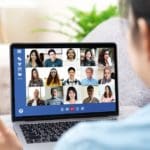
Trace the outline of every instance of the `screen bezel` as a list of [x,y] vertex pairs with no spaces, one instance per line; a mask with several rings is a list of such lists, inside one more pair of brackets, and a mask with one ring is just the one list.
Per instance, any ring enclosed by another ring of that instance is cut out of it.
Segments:
[[[12,121],[30,121],[45,120],[62,119],[77,118],[98,117],[115,116],[119,115],[119,105],[118,98],[119,100],[118,89],[118,77],[117,58],[117,47],[115,43],[37,43],[12,43],[10,47],[10,67],[11,85],[11,105]],[[100,47],[105,48],[114,48],[114,59],[115,65],[114,63],[115,68],[115,72],[116,76],[115,83],[116,103],[116,111],[102,112],[87,113],[77,114],[70,114],[56,115],[52,115],[34,116],[30,116],[16,117],[15,114],[15,107],[14,82],[14,62],[13,49],[16,48],[102,48]]]

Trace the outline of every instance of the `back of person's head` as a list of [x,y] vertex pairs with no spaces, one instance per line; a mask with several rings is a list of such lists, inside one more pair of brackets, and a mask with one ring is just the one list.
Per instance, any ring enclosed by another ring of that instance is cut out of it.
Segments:
[[127,17],[129,15],[130,11],[132,12],[135,23],[138,18],[143,18],[148,22],[146,23],[150,24],[150,1],[148,0],[120,0],[120,12],[122,16]]
[[[150,37],[150,1],[148,0],[127,0],[125,3],[125,0],[123,0],[126,5],[121,8],[126,7],[126,14],[123,16],[126,16],[128,20],[128,41],[129,39],[128,51],[132,65],[137,74],[144,80],[147,85],[150,85],[150,67],[149,69],[150,61]],[[140,62],[139,60],[140,57]]]

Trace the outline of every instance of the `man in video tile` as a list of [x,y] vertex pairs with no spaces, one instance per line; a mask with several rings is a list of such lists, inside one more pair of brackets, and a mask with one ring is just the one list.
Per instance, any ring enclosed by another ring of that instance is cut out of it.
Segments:
[[95,97],[94,96],[94,87],[91,85],[90,84],[87,88],[87,91],[88,97],[83,100],[83,103],[99,103],[99,100]]
[[69,66],[68,71],[69,78],[63,82],[63,85],[73,85],[71,86],[76,85],[81,85],[81,83],[77,78],[76,80],[75,75],[76,71],[74,67],[70,67]]
[[94,79],[93,76],[94,71],[93,68],[90,67],[86,68],[85,72],[87,77],[88,78],[83,79],[81,82],[82,85],[88,85],[86,86],[91,85],[98,85],[98,80]]
[[62,99],[58,97],[58,89],[56,88],[51,88],[50,93],[51,91],[51,98],[46,100],[45,104],[48,105],[59,105],[63,104],[63,100]]
[[48,51],[49,59],[46,60],[44,66],[47,67],[61,67],[62,65],[62,60],[56,57],[56,51],[53,49],[51,49]]
[[45,105],[44,100],[41,100],[39,97],[39,91],[40,90],[36,89],[34,91],[34,98],[30,100],[29,101],[27,105],[30,106],[38,106]]

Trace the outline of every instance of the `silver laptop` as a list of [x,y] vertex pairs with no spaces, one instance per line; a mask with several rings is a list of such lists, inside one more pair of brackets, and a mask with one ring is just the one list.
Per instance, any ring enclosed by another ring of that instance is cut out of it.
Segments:
[[17,135],[23,144],[25,150],[34,150],[32,149],[40,150],[44,148],[44,150],[52,150],[59,139],[66,131],[80,122],[98,120],[118,115],[118,94],[117,71],[117,49],[114,43],[53,43],[27,44],[12,44],[10,48],[11,71],[12,117],[13,126]]

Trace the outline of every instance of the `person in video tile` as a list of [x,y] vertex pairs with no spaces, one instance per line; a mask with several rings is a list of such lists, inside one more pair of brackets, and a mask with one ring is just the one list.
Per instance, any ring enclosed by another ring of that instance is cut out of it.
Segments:
[[67,54],[67,59],[69,62],[73,62],[76,58],[76,54],[74,49],[70,48],[67,50],[66,56]]
[[98,85],[98,80],[94,79],[93,76],[94,71],[93,68],[89,67],[87,68],[85,69],[87,70],[85,70],[87,78],[83,79],[81,82],[81,84],[86,86],[87,84],[87,86],[90,85]]
[[114,83],[114,79],[111,78],[111,72],[112,74],[111,69],[110,67],[105,67],[104,70],[104,75],[103,79],[101,79],[97,82],[100,84],[101,84],[112,83],[110,82]]
[[29,106],[40,106],[45,105],[45,103],[43,99],[42,101],[39,97],[39,90],[37,89],[35,89],[33,99],[29,100],[27,104]]
[[95,61],[93,59],[93,54],[91,50],[89,49],[87,49],[85,50],[84,59],[82,57],[81,62],[81,66],[95,66]]
[[107,86],[106,84],[104,93],[101,99],[101,102],[113,102],[114,101],[114,97],[110,86],[108,84]]
[[67,90],[66,101],[68,102],[65,104],[75,104],[77,101],[77,92],[75,88],[76,87],[69,87]]
[[27,64],[26,63],[26,67],[42,67],[43,65],[39,57],[39,55],[37,51],[37,49],[36,51],[35,49],[31,51],[29,56],[29,60]]
[[52,68],[50,71],[49,75],[46,82],[46,86],[55,87],[62,86],[62,82],[60,81],[58,73],[56,69],[57,68]]
[[91,85],[90,84],[87,88],[87,91],[88,97],[83,100],[83,103],[99,103],[99,102],[98,98],[94,97],[94,87]]
[[56,57],[56,51],[53,49],[51,49],[48,51],[49,59],[45,60],[45,62],[44,66],[47,67],[61,67],[62,65],[62,60]]
[[103,49],[99,54],[98,60],[98,64],[105,66],[112,66],[112,63],[111,58],[109,53],[109,49]]
[[43,81],[39,76],[38,70],[35,68],[33,68],[31,72],[31,80],[29,82],[29,87],[36,87],[43,86]]
[[63,85],[72,85],[70,86],[77,85],[81,85],[81,82],[79,80],[75,79],[75,75],[76,71],[74,67],[72,67],[68,68],[68,70],[69,78],[63,82]]
[[58,89],[56,88],[51,88],[50,92],[51,94],[51,98],[46,100],[45,103],[47,105],[62,105],[63,104],[63,100],[62,99],[58,97]]

